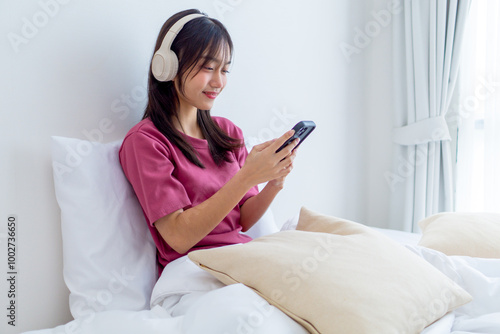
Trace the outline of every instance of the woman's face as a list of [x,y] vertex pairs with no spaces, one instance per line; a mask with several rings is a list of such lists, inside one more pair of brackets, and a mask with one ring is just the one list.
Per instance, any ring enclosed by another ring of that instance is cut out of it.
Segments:
[[216,58],[211,58],[206,56],[197,62],[192,70],[187,72],[183,87],[183,91],[180,90],[177,78],[174,82],[179,98],[181,109],[189,107],[194,107],[201,110],[210,110],[212,107],[217,97],[223,90],[227,82],[227,74],[229,73],[230,59],[223,59],[223,54],[229,55],[229,52],[220,52]]

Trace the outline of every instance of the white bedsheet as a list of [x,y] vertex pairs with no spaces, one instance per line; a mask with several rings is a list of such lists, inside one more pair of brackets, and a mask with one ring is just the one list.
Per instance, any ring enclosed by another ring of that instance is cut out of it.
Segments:
[[[225,286],[184,257],[169,264],[155,286],[151,300],[151,309],[138,312],[128,311],[109,311],[92,314],[86,317],[52,329],[28,332],[30,334],[48,334],[71,333],[95,334],[106,333],[163,333],[196,334],[203,333],[232,334],[236,333],[287,334],[307,334],[305,330],[278,309],[270,305],[252,290],[241,284]],[[446,315],[425,329],[421,334],[461,334],[465,333],[486,334],[500,334],[500,259],[484,259],[456,256],[446,256],[442,253],[414,245],[419,239],[413,235],[403,235],[391,232],[386,233],[426,260],[461,286],[473,296],[473,301]]]

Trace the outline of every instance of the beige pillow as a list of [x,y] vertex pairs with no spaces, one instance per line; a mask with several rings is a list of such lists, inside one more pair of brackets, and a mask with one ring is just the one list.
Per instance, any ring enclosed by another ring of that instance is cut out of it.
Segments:
[[419,245],[437,250],[448,255],[457,255],[486,258],[500,258],[500,214],[496,213],[453,213],[447,212],[433,215],[419,222],[419,225],[423,233]]
[[284,231],[256,239],[246,244],[191,252],[188,256],[191,260],[226,284],[243,283],[253,289],[271,303],[294,319],[312,333],[375,334],[421,333],[422,329],[451,310],[472,300],[470,295],[424,260],[380,233],[360,224],[316,214],[302,207],[297,228],[326,231],[330,233],[306,231]]

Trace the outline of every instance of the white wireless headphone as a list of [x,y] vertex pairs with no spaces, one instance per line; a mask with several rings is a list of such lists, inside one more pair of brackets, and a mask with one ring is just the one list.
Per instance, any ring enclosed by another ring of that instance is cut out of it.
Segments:
[[196,18],[206,16],[202,14],[191,14],[186,16],[185,16],[176,22],[169,30],[165,36],[159,49],[155,53],[153,57],[151,66],[154,77],[159,81],[170,81],[174,79],[177,73],[179,64],[178,63],[178,59],[175,53],[171,49],[172,44],[176,36],[186,23]]

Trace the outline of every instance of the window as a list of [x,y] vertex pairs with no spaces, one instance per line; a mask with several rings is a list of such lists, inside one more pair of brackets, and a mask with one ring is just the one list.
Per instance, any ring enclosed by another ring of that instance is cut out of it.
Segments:
[[456,211],[483,211],[500,212],[500,61],[500,0],[473,0],[462,53],[458,91],[459,97],[450,112],[458,126],[457,163]]

